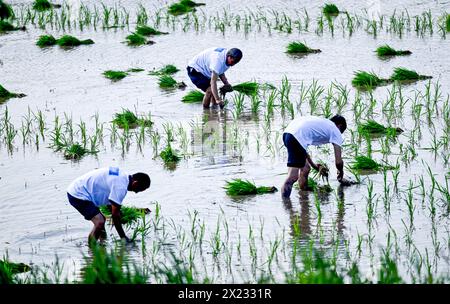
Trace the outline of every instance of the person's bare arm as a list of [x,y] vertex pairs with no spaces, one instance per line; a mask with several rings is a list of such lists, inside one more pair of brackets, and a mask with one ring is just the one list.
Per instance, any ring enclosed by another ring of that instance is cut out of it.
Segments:
[[111,212],[114,225],[121,239],[129,240],[124,231],[122,226],[121,219],[121,212],[120,214],[121,205],[118,204],[112,201],[110,201],[111,203]]
[[230,86],[230,85],[225,75],[226,74],[223,74],[219,75],[219,76],[224,85],[226,85]]
[[219,76],[214,71],[212,72],[211,83],[210,81],[211,87],[211,93],[212,93],[214,98],[216,102],[216,104],[223,102],[220,98],[218,92],[217,85],[217,81]]
[[311,167],[316,170],[319,171],[320,167],[319,169],[319,165],[315,164],[311,158],[309,154],[310,153],[306,153],[306,158]]
[[337,177],[338,181],[342,181],[343,179],[344,173],[343,168],[344,164],[342,158],[342,148],[339,146],[335,144],[333,144],[335,157],[335,162],[337,170]]

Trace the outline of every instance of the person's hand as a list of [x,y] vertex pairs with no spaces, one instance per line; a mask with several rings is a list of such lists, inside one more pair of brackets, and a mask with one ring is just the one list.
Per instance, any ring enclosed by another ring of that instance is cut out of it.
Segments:
[[224,101],[221,99],[220,99],[216,101],[216,104],[219,105],[220,108],[223,109],[225,105]]
[[126,236],[125,236],[122,238],[120,239],[127,244],[134,242]]
[[232,92],[233,90],[232,86],[229,84],[225,84],[227,85],[223,85],[219,90],[220,94],[223,95],[224,95],[229,92]]

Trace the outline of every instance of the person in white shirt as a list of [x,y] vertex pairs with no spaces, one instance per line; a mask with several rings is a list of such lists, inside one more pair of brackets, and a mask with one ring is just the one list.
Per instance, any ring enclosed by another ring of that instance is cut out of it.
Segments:
[[322,165],[315,164],[308,153],[308,146],[313,145],[318,146],[323,144],[332,143],[334,148],[335,162],[337,170],[337,180],[342,183],[346,181],[343,178],[344,173],[343,169],[342,150],[343,138],[341,134],[346,130],[347,126],[345,118],[339,115],[336,115],[329,119],[313,116],[299,117],[290,122],[284,131],[283,136],[283,141],[288,151],[288,175],[282,187],[281,191],[282,197],[286,198],[290,197],[293,184],[298,180],[299,186],[301,190],[313,190],[308,188],[308,177],[311,167],[320,172]]
[[205,92],[203,100],[203,108],[209,108],[210,104],[216,104],[223,108],[225,102],[219,97],[217,86],[217,80],[220,78],[224,85],[223,91],[227,92],[232,91],[232,87],[229,83],[225,75],[225,73],[230,67],[235,65],[241,60],[243,55],[241,50],[234,48],[229,49],[223,48],[209,48],[198,54],[188,62],[187,71],[192,82],[200,89]]
[[94,226],[88,237],[89,243],[97,241],[101,235],[105,235],[105,216],[100,212],[99,207],[105,205],[110,205],[113,222],[116,229],[121,239],[130,242],[124,231],[121,222],[121,217],[120,208],[128,190],[137,193],[143,191],[150,187],[150,177],[145,173],[136,173],[130,176],[117,167],[107,167],[91,171],[75,179],[68,187],[67,192],[69,203],[75,208],[88,220],[92,221]]

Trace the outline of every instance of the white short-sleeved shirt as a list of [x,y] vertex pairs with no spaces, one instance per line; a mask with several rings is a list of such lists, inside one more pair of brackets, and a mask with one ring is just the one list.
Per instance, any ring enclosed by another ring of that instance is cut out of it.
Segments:
[[69,186],[67,190],[68,193],[78,199],[91,201],[97,206],[108,205],[110,204],[109,200],[121,205],[126,195],[129,182],[129,175],[116,167],[107,167],[94,170],[83,175],[74,180]]
[[296,118],[289,123],[284,132],[292,134],[306,151],[310,145],[316,145],[316,146],[324,144],[332,143],[342,147],[343,139],[342,134],[334,122],[328,119],[314,116],[305,116]]
[[222,48],[209,48],[200,53],[193,58],[189,61],[188,65],[205,76],[211,78],[212,72],[213,70],[216,74],[220,75],[224,74],[229,68],[231,66],[226,65],[226,56],[228,49]]

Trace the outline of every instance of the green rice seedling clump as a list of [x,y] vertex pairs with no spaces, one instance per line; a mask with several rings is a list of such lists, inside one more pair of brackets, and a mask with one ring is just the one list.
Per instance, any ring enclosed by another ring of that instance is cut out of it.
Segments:
[[182,98],[182,102],[187,103],[200,103],[202,102],[204,97],[204,93],[201,92],[196,90],[193,90],[189,92]]
[[173,150],[170,144],[169,143],[163,151],[161,151],[160,156],[166,164],[173,163],[177,163],[179,160],[180,162],[181,157],[178,156]]
[[340,12],[338,8],[335,4],[325,4],[325,6],[323,8],[323,13],[326,15],[331,16],[338,15]]
[[151,27],[143,25],[144,26],[138,26],[136,29],[136,33],[140,35],[145,36],[159,35],[168,34],[167,32],[162,32],[155,29]]
[[[150,212],[150,210],[146,208],[142,208],[123,206],[120,208],[121,218],[121,223],[124,224],[129,224],[134,222],[138,220],[142,215]],[[106,216],[109,217],[112,215],[111,210],[111,206],[109,205],[104,205],[100,207],[100,211]]]
[[139,119],[137,117],[134,113],[127,109],[123,109],[122,113],[116,113],[113,122],[115,124],[120,128],[133,128],[137,127]]
[[286,52],[289,54],[301,54],[314,53],[318,53],[322,51],[319,49],[312,49],[310,48],[305,44],[301,42],[292,42],[288,44]]
[[151,44],[154,42],[150,41],[147,41],[144,36],[141,35],[137,33],[132,33],[126,37],[127,42],[129,46],[138,46],[147,44]]
[[57,40],[51,35],[41,35],[36,43],[36,45],[37,45],[41,47],[52,46],[56,44],[57,42]]
[[358,132],[362,134],[387,134],[395,136],[396,135],[403,132],[404,131],[400,128],[390,127],[386,127],[373,120],[368,120],[367,122],[363,123],[358,126]]
[[446,18],[446,31],[449,32],[450,32],[450,14],[448,14]]
[[14,12],[11,6],[3,1],[4,0],[0,0],[0,20],[13,18],[14,16]]
[[0,260],[0,268],[8,268],[9,271],[13,274],[27,272],[31,270],[31,268],[29,265],[22,263],[16,263],[3,259],[4,260]]
[[230,181],[226,181],[226,186],[223,188],[225,189],[227,194],[231,196],[244,195],[260,194],[271,193],[278,191],[275,187],[271,187],[263,186],[258,187],[253,183],[247,180],[238,179],[234,179]]
[[179,71],[179,69],[175,66],[171,64],[167,64],[169,65],[166,65],[162,68],[158,70],[151,71],[150,70],[149,75],[157,75],[155,76],[164,75],[170,75],[175,73]]
[[384,166],[376,162],[372,159],[368,157],[360,155],[361,156],[356,156],[354,161],[352,164],[351,168],[355,170],[372,170],[377,171]]
[[180,3],[175,3],[171,5],[170,4],[168,11],[169,14],[176,16],[181,15],[186,13],[191,12],[195,10],[193,7],[190,7]]
[[416,80],[420,80],[432,78],[431,76],[419,75],[416,71],[412,70],[408,70],[404,68],[398,67],[396,68],[395,68],[393,73],[390,79],[394,81],[407,81],[412,80],[410,81]]
[[412,52],[408,50],[396,50],[390,46],[386,44],[377,48],[376,51],[377,55],[381,57],[388,56],[407,55],[412,54]]
[[66,147],[64,153],[64,157],[67,159],[76,160],[80,159],[87,154],[91,152],[89,151],[81,145],[77,143],[75,143],[71,145]]
[[120,80],[124,78],[129,74],[127,72],[121,71],[108,70],[103,73],[103,74],[105,77],[114,81],[116,81]]
[[21,98],[26,96],[25,94],[19,93],[14,93],[7,90],[1,85],[0,86],[0,99],[18,98]]
[[180,2],[179,3],[186,6],[191,7],[203,6],[207,4],[203,3],[197,3],[193,1],[189,0],[180,0]]
[[372,88],[380,85],[387,81],[379,78],[375,73],[371,73],[363,71],[357,71],[359,72],[355,72],[355,76],[352,80],[352,85],[356,87],[367,88]]
[[259,89],[259,84],[255,82],[245,82],[233,86],[233,90],[244,94],[247,95],[252,96],[257,94]]
[[52,8],[53,7],[51,3],[47,0],[35,0],[32,7],[33,7],[34,10],[39,11],[44,11]]
[[2,20],[0,20],[0,32],[12,31],[16,29],[12,24],[6,21]]
[[176,80],[172,77],[168,75],[163,75],[159,77],[158,82],[159,86],[162,88],[174,88],[178,85],[177,84]]
[[56,44],[60,45],[58,46],[63,46],[67,47],[83,45],[89,45],[94,43],[93,40],[89,39],[85,40],[80,40],[77,38],[69,35],[65,35],[58,39],[57,38]]

